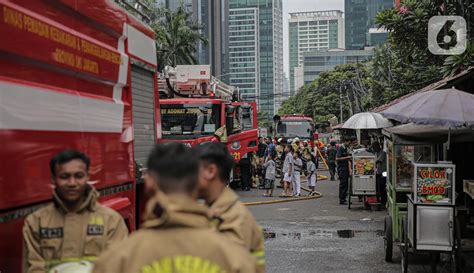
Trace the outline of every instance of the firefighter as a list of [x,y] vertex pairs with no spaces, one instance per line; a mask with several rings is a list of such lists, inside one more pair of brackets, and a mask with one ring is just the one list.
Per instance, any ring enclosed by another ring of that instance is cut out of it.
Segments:
[[253,160],[253,155],[251,155],[245,154],[241,159],[239,162],[241,175],[241,187],[242,191],[250,191],[250,188],[253,184],[253,180],[252,169],[254,169],[255,171]]
[[254,260],[251,256],[243,247],[228,240],[214,230],[207,213],[207,207],[197,202],[197,189],[198,159],[189,148],[179,142],[156,146],[150,155],[147,162],[147,173],[145,177],[145,187],[148,194],[153,195],[147,204],[144,219],[143,228],[132,234],[129,238],[103,254],[95,264],[93,273],[169,272],[180,272],[199,273],[226,272],[230,273],[243,272],[255,272]]
[[247,208],[239,201],[239,196],[226,186],[229,179],[229,174],[233,166],[233,159],[223,144],[214,142],[211,142],[195,147],[197,154],[200,159],[199,184],[199,191],[200,197],[204,199],[209,206],[209,214],[214,220],[217,229],[229,239],[243,246],[256,258],[257,272],[265,272],[265,259],[263,231]]
[[90,159],[84,154],[78,151],[66,150],[53,157],[50,162],[50,168],[53,186],[53,203],[35,212],[27,217],[23,229],[23,233],[26,249],[27,272],[35,273],[46,272],[61,272],[61,268],[73,268],[79,272],[81,268],[90,270],[93,262],[99,254],[113,244],[126,238],[128,231],[123,219],[119,214],[111,209],[101,206],[97,201],[99,194],[93,187],[88,184]]

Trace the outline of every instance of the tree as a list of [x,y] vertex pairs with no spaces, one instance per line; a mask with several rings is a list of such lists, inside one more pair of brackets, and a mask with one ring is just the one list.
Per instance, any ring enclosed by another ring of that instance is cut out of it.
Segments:
[[470,43],[469,43],[466,50],[463,54],[459,55],[455,55],[449,56],[445,59],[441,72],[442,71],[444,77],[451,76],[452,76],[464,70],[470,66],[473,65],[474,61],[474,45]]
[[296,113],[310,116],[318,123],[324,123],[334,116],[340,118],[340,108],[342,103],[342,113],[343,117],[347,117],[355,113],[367,110],[371,102],[369,99],[370,90],[369,88],[370,80],[367,63],[359,63],[357,64],[349,64],[336,66],[333,70],[322,72],[317,79],[310,84],[304,85],[295,96],[291,97],[284,102],[279,110],[279,114],[291,114]]
[[268,128],[273,125],[271,121],[266,117],[268,117],[268,113],[266,112],[261,112],[261,111],[257,113],[258,125],[259,128]]
[[207,38],[200,33],[202,26],[197,23],[192,21],[192,14],[186,10],[184,6],[180,5],[177,10],[173,12],[165,8],[152,8],[149,16],[151,20],[150,25],[156,32],[156,38],[158,69],[161,70],[166,66],[174,66],[182,64],[196,64],[197,62],[195,55],[199,41],[206,45],[208,42]]
[[371,81],[370,85],[373,105],[376,106],[387,102],[430,84],[441,79],[442,75],[439,65],[429,63],[430,61],[426,60],[422,57],[417,57],[418,61],[407,60],[404,51],[393,48],[398,46],[390,41],[375,50],[373,58],[370,65]]
[[[316,81],[302,87],[296,95],[286,100],[280,109],[279,113],[299,113],[311,116],[318,122],[323,122],[334,116],[341,117],[340,109],[342,105],[342,117],[346,118],[355,113],[369,110],[374,107],[393,100],[401,96],[424,87],[446,76],[454,75],[473,65],[474,49],[474,32],[469,30],[473,29],[474,21],[469,19],[474,10],[474,3],[468,4],[461,0],[402,0],[402,7],[384,10],[376,15],[376,23],[390,32],[385,44],[375,49],[372,61],[361,64],[341,65],[332,70],[321,73]],[[455,56],[433,55],[428,49],[428,21],[434,15],[462,15],[468,23],[469,43],[465,53]]]
[[[474,9],[474,4],[469,4],[459,0],[405,0],[399,9],[393,8],[382,11],[376,15],[376,22],[379,27],[383,27],[389,31],[389,37],[386,44],[376,50],[372,63],[372,99],[376,105],[389,101],[423,87],[444,77],[453,75],[473,64],[473,49],[470,45],[464,54],[455,56],[433,55],[428,48],[428,21],[435,15],[460,15],[467,19],[471,30],[474,22],[469,19]],[[471,41],[474,34],[468,31]],[[443,41],[439,39],[439,44],[443,45]],[[448,31],[447,25],[443,31]]]

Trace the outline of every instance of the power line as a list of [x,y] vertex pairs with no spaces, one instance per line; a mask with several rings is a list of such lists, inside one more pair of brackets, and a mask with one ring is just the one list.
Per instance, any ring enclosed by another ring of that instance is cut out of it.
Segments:
[[[387,49],[389,52],[388,57],[387,55],[388,61],[388,67],[387,65],[388,71],[388,75],[390,79],[391,80],[398,84],[408,86],[414,86],[426,84],[430,83],[436,80],[439,80],[440,78],[439,76],[423,82],[409,83],[403,83],[399,81],[397,81],[392,72],[392,67],[391,69],[392,63],[392,58],[391,60],[392,54],[392,52],[389,46],[388,45]],[[424,69],[426,70],[426,66]]]

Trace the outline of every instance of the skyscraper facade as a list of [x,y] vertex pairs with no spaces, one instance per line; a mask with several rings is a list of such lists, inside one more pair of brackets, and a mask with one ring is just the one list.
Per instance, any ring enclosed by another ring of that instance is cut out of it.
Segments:
[[303,84],[308,84],[315,80],[319,75],[322,72],[330,70],[334,68],[338,65],[345,64],[360,63],[371,59],[374,53],[372,48],[367,48],[363,50],[349,50],[337,49],[303,52]]
[[243,100],[253,101],[258,100],[259,96],[260,76],[260,68],[259,25],[259,9],[255,7],[249,8],[237,8],[229,10],[229,84],[235,86],[239,87],[240,93]]
[[197,22],[202,26],[201,32],[208,40],[207,45],[199,41],[196,56],[199,64],[211,64],[211,74],[227,83],[228,83],[229,65],[229,54],[228,50],[229,44],[229,20],[229,11],[228,0],[192,0],[192,4],[193,20]]
[[375,27],[375,17],[378,12],[393,7],[393,0],[345,0],[345,37],[346,49],[362,49],[370,43],[367,40],[368,34],[370,29]]
[[191,12],[193,9],[193,0],[156,0],[157,6],[166,8],[172,11],[174,11],[179,8],[182,4],[184,6],[187,11]]
[[283,47],[282,0],[229,0],[229,6],[231,10],[245,8],[257,8],[259,20],[259,56],[260,89],[258,97],[259,111],[266,113],[265,117],[271,120],[272,116],[275,112],[275,94],[281,94],[283,87]]
[[276,94],[275,97],[275,110],[277,113],[279,109],[285,100],[289,97],[290,91],[290,86],[289,79],[284,72],[283,81],[283,86],[282,93],[280,94]]
[[289,26],[289,53],[290,75],[290,91],[293,96],[301,86],[296,83],[303,82],[302,80],[294,77],[300,77],[298,67],[302,67],[303,61],[303,53],[309,51],[333,49],[340,48],[344,48],[344,25],[343,12],[339,10],[332,10],[328,11],[316,11],[306,12],[290,13]]
[[229,62],[228,45],[228,30],[229,4],[228,0],[156,0],[157,6],[169,9],[174,12],[182,5],[188,12],[192,13],[192,20],[200,24],[202,28],[200,31],[202,35],[208,39],[208,43],[198,42],[196,56],[198,64],[209,64],[211,67],[211,74],[228,83]]

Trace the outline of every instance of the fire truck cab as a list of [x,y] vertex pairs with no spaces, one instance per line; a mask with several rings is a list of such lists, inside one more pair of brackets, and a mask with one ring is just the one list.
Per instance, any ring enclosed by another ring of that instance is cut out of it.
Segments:
[[[256,151],[258,134],[256,103],[238,101],[238,89],[232,86],[227,85],[210,75],[210,65],[184,65],[173,68],[165,68],[163,78],[166,82],[167,89],[160,89],[160,93],[166,95],[160,99],[161,126],[162,142],[183,142],[190,146],[198,145],[207,142],[225,142],[237,165],[242,158],[249,156],[251,152]],[[234,175],[238,178],[238,172],[234,171]]]
[[314,147],[314,142],[318,139],[318,135],[315,131],[315,127],[312,118],[304,115],[295,114],[291,115],[276,116],[274,117],[275,125],[275,137],[280,138],[280,137],[285,138],[290,141],[297,138],[303,141],[307,139],[310,143],[311,147]]

